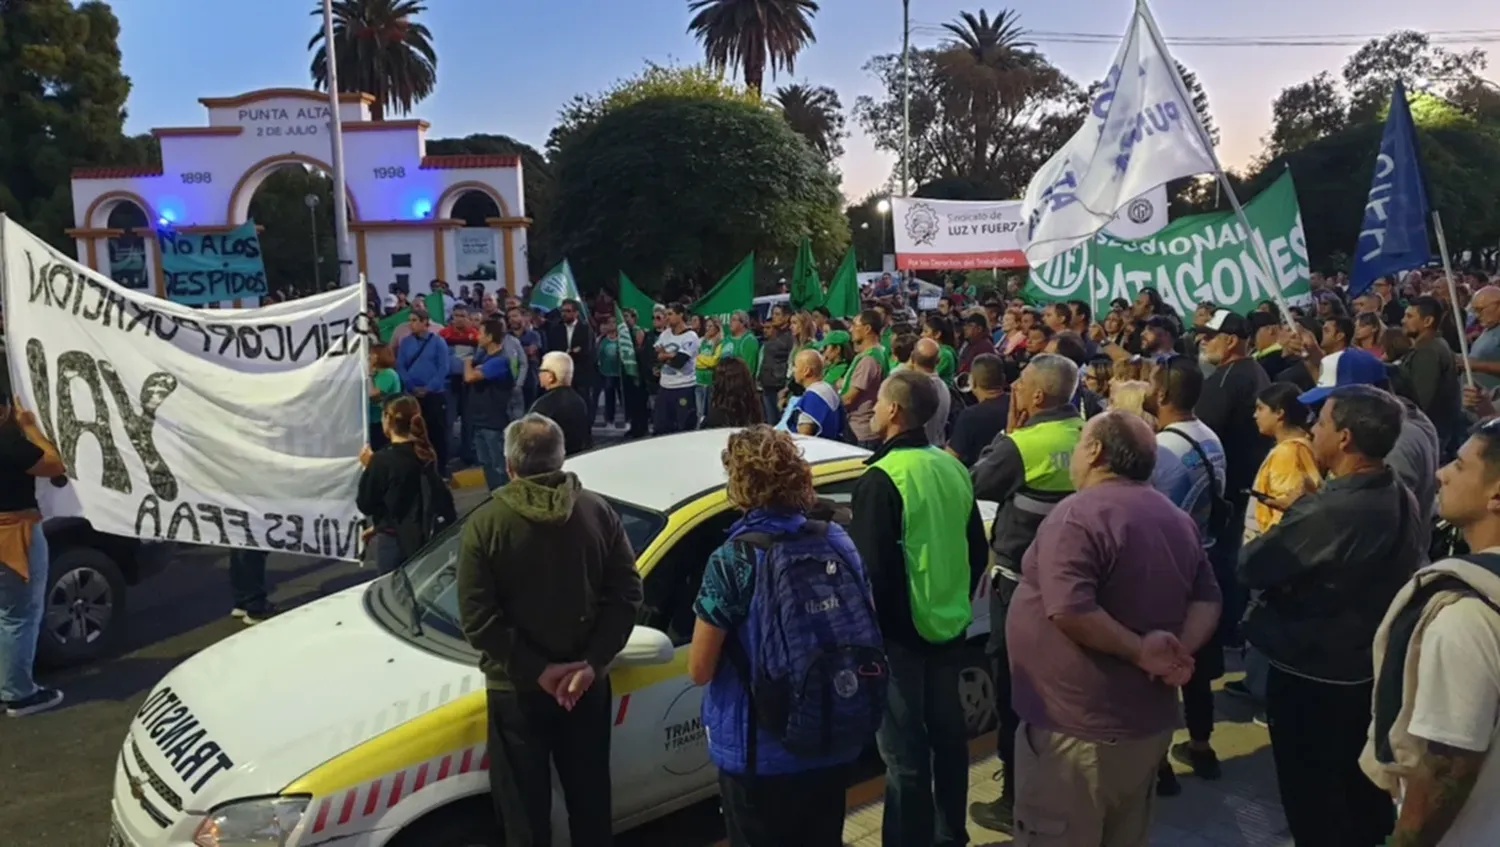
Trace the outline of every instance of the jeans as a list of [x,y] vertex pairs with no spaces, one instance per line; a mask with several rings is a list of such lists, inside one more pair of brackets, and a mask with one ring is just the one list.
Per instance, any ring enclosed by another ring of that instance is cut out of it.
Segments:
[[604,422],[608,425],[613,426],[616,420],[616,407],[620,392],[621,376],[602,375],[599,390],[602,394],[604,399]]
[[706,415],[707,409],[711,394],[711,385],[700,384],[695,387],[696,405],[698,417],[701,421]]
[[657,394],[654,421],[655,434],[660,435],[693,431],[697,426],[695,395],[694,386],[679,388],[661,388]]
[[[474,428],[470,411],[471,392],[467,384],[461,384],[455,389],[450,389],[450,394],[454,399],[453,405],[457,405],[459,447],[452,452],[458,456],[465,466],[477,464],[474,442]],[[452,431],[451,426],[449,430],[450,438]]]
[[846,766],[835,766],[798,773],[763,776],[738,775],[720,771],[719,782],[728,844],[732,847],[842,847],[845,812],[845,792],[849,771]]
[[0,702],[15,702],[34,695],[38,689],[33,677],[33,668],[44,611],[49,571],[49,548],[42,524],[33,525],[27,559],[29,580],[23,580],[19,574],[0,563]]
[[1337,685],[1305,679],[1272,666],[1267,679],[1267,715],[1280,797],[1295,844],[1311,847],[1366,847],[1382,844],[1394,828],[1395,812],[1392,797],[1368,780],[1359,764],[1369,725],[1373,682],[1356,685]]
[[766,388],[762,387],[763,414],[766,423],[774,425],[780,419],[780,407],[779,398],[780,388]]
[[1022,723],[1013,706],[1012,695],[1012,680],[1008,658],[1008,646],[1005,633],[1009,606],[1018,587],[1017,581],[997,576],[992,582],[989,605],[990,619],[990,635],[986,650],[991,657],[997,725],[997,754],[1002,774],[1002,800],[1013,803],[1016,785],[1015,754],[1016,734]]
[[649,398],[646,386],[638,380],[625,377],[622,382],[622,390],[624,401],[624,413],[629,427],[628,438],[644,438],[649,433],[650,413],[648,403]]
[[504,431],[490,428],[476,428],[474,432],[474,443],[478,461],[483,471],[487,488],[492,491],[504,485],[508,480],[504,450]]
[[264,550],[243,549],[232,549],[229,558],[229,579],[234,608],[250,612],[261,612],[268,606],[267,593],[266,568],[269,552]]
[[1251,645],[1247,644],[1244,651],[1245,677],[1245,686],[1255,699],[1263,703],[1266,697],[1267,683],[1271,666],[1269,660],[1266,656]]
[[600,676],[570,712],[562,708],[552,696],[540,691],[487,691],[491,790],[498,818],[502,823],[507,847],[551,847],[552,770],[555,766],[567,813],[571,843],[577,847],[601,847],[612,843],[612,805],[609,767],[612,715],[610,686],[607,677]]
[[450,429],[447,425],[447,397],[442,393],[429,392],[417,398],[427,427],[430,442],[436,455],[438,475],[446,477],[449,457],[449,439]]
[[1247,592],[1238,579],[1236,572],[1239,552],[1243,542],[1243,533],[1247,504],[1232,499],[1233,508],[1228,530],[1223,538],[1218,538],[1207,554],[1220,587],[1223,600],[1222,610],[1217,630],[1217,644],[1221,646],[1237,646],[1244,643],[1237,630],[1243,617],[1248,601]]
[[575,383],[574,390],[584,399],[588,423],[591,431],[596,421],[598,402],[598,387],[592,382]]
[[404,560],[399,539],[393,534],[381,532],[377,532],[370,537],[367,554],[371,563],[375,565],[379,574],[384,575],[392,572],[399,568]]
[[890,673],[886,716],[877,734],[878,750],[887,767],[882,843],[889,845],[966,845],[968,770],[967,730],[959,691],[964,652],[961,646],[918,653],[898,644],[886,642]]

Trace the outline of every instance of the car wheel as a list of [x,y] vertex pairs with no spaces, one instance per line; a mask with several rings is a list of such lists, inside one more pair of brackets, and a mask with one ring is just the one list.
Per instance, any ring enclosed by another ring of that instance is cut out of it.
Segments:
[[489,794],[476,798],[470,798],[455,805],[435,810],[405,829],[390,842],[389,847],[504,847],[504,839],[498,828],[494,814],[489,808]]
[[122,631],[126,601],[125,581],[116,563],[100,550],[86,546],[67,547],[53,556],[49,566],[48,588],[44,599],[43,616],[38,646],[38,659],[42,664],[53,667],[79,664],[99,658],[115,645]]
[[960,673],[959,693],[969,737],[974,738],[994,729],[997,724],[994,681],[989,657],[984,652],[981,646],[971,646],[966,653],[966,661]]

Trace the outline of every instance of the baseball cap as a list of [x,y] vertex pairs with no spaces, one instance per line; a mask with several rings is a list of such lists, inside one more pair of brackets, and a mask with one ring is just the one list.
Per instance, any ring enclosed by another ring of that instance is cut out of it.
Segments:
[[821,341],[816,342],[814,346],[818,349],[822,349],[831,346],[838,346],[844,344],[851,343],[851,335],[846,331],[837,330],[826,333]]
[[1318,387],[1299,395],[1298,400],[1305,406],[1312,406],[1322,402],[1337,388],[1353,385],[1373,385],[1384,382],[1389,378],[1387,368],[1383,362],[1372,354],[1364,350],[1355,348],[1348,348],[1340,353],[1336,366],[1336,385],[1331,387]]
[[1208,336],[1227,334],[1242,338],[1250,338],[1253,333],[1250,322],[1243,316],[1226,309],[1218,309],[1206,324],[1196,330],[1198,334]]
[[1246,319],[1250,330],[1250,337],[1252,337],[1262,329],[1270,327],[1276,327],[1281,323],[1278,318],[1270,314],[1259,311],[1249,314]]

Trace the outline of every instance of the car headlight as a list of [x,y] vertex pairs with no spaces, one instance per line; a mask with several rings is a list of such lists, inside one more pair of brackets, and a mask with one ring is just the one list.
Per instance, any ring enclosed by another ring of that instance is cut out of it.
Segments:
[[200,847],[283,847],[301,820],[309,802],[309,797],[264,797],[227,804],[210,812],[198,827],[193,842]]

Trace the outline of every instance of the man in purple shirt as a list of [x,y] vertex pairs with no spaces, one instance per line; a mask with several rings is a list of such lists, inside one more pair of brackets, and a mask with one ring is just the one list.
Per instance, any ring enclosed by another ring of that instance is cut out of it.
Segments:
[[1149,485],[1157,454],[1154,433],[1139,417],[1111,411],[1088,421],[1071,459],[1070,474],[1078,493],[1061,502],[1043,522],[1023,560],[1022,579],[1012,601],[1006,626],[1013,685],[1013,703],[1022,723],[1016,734],[1017,795],[1015,805],[1017,844],[1026,845],[1067,831],[1070,843],[1145,847],[1148,842],[1155,776],[1178,721],[1177,688],[1191,677],[1194,653],[1210,639],[1220,614],[1220,592],[1192,519]]

